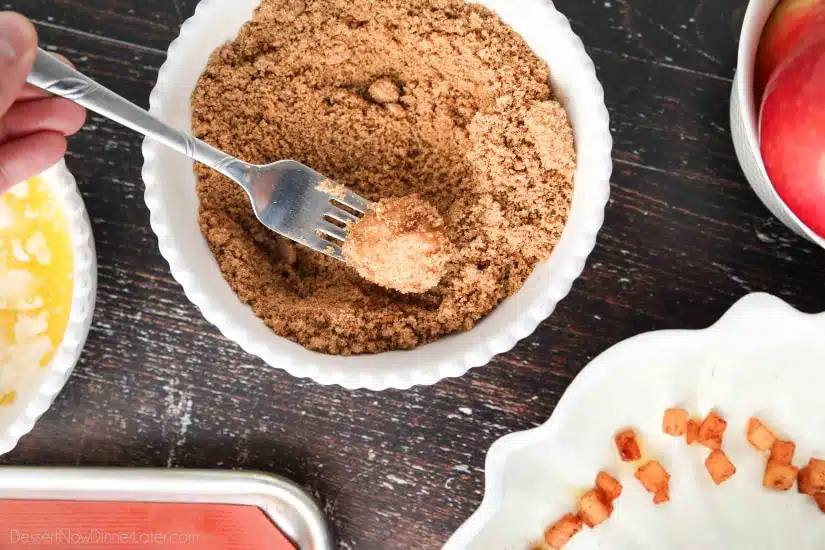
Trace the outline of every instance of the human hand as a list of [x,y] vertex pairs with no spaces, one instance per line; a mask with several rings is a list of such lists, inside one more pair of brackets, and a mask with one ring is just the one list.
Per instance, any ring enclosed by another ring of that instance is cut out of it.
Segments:
[[85,109],[65,99],[54,97],[24,83],[32,68],[37,50],[37,33],[31,22],[21,15],[10,12],[0,12],[0,195],[17,182],[30,178],[58,162],[66,152],[66,137],[77,132],[85,122]]

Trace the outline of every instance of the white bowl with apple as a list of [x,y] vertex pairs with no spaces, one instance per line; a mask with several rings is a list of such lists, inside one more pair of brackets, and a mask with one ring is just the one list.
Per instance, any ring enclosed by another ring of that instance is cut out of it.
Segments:
[[739,45],[738,64],[731,104],[732,133],[737,155],[749,182],[762,201],[778,219],[794,231],[825,248],[825,0],[751,0],[746,13]]

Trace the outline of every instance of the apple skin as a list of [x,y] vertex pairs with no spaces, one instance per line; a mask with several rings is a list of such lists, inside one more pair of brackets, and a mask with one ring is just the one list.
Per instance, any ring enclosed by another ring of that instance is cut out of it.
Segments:
[[825,33],[817,39],[806,42],[805,47],[797,50],[777,68],[766,89],[760,115],[760,147],[764,163],[769,177],[778,194],[799,219],[819,236],[825,238]]
[[757,53],[754,78],[755,94],[757,106],[762,99],[764,90],[773,73],[782,61],[786,58],[810,35],[819,35],[825,32],[825,0],[782,0],[772,13],[763,31]]

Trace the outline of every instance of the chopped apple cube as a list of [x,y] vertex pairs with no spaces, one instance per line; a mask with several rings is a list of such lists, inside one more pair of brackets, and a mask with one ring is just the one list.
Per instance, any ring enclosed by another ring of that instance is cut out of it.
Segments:
[[722,484],[736,473],[736,468],[726,455],[722,450],[713,450],[705,461],[706,468],[714,482],[718,485]]
[[568,513],[555,523],[548,528],[545,532],[545,543],[553,550],[561,550],[576,534],[580,532],[583,527],[583,523],[581,519],[575,515]]
[[636,435],[635,431],[630,428],[619,433],[615,437],[615,443],[621,460],[628,462],[636,461],[641,459],[641,450]]
[[687,427],[689,416],[687,410],[680,408],[670,408],[665,411],[663,418],[663,432],[669,435],[679,437],[685,435],[687,431]]
[[703,421],[699,428],[698,440],[700,444],[713,450],[721,449],[724,432],[727,426],[727,422],[719,415],[715,411],[711,411]]

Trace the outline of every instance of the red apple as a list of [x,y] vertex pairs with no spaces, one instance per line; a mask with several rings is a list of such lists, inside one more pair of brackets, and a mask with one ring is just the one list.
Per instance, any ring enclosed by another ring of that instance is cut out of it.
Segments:
[[782,0],[771,15],[763,31],[757,54],[755,69],[755,96],[758,105],[762,98],[763,92],[774,71],[779,65],[800,43],[803,39],[812,34],[818,34],[825,29],[825,0]]
[[825,32],[817,38],[806,42],[804,47],[797,50],[777,68],[766,89],[760,116],[760,144],[763,160],[772,184],[782,199],[798,218],[817,234],[825,239]]

